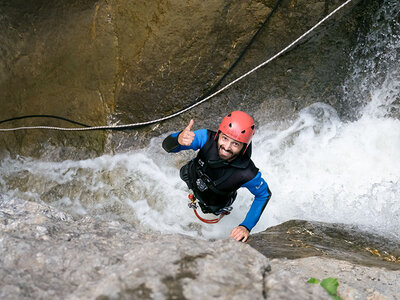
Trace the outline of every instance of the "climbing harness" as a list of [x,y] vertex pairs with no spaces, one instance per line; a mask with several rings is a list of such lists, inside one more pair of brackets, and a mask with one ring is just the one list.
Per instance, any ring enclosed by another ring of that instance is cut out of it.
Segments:
[[302,35],[272,57],[257,66],[221,88],[215,92],[189,106],[174,113],[165,117],[149,121],[122,125],[93,126],[81,128],[66,128],[60,127],[42,126],[22,127],[10,128],[5,129],[0,127],[0,132],[21,130],[30,129],[47,129],[51,130],[72,131],[104,130],[126,129],[153,124],[173,118],[190,110],[214,97],[251,74],[252,73],[274,60],[280,56],[291,48],[301,40],[303,39],[333,15],[352,1],[353,0],[347,0],[322,19],[316,24]]
[[224,208],[220,215],[219,213],[219,215],[218,218],[211,219],[207,219],[203,218],[199,215],[197,211],[198,205],[197,206],[198,201],[195,197],[192,190],[190,190],[189,193],[188,197],[190,201],[188,205],[189,208],[192,208],[195,214],[199,220],[205,223],[209,224],[213,224],[217,223],[226,215],[230,214],[230,212],[232,209],[232,207],[228,207]]

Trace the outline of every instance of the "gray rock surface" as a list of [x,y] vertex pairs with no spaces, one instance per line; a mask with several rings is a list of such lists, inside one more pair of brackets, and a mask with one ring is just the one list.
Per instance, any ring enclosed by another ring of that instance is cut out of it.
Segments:
[[196,239],[181,235],[165,235],[138,231],[130,225],[114,222],[107,222],[88,217],[78,220],[47,205],[19,200],[0,202],[0,299],[7,299],[277,299],[330,299],[327,293],[321,286],[305,283],[311,277],[322,279],[329,276],[339,278],[339,294],[345,299],[398,299],[400,271],[392,271],[382,268],[360,266],[352,263],[326,258],[312,257],[292,260],[282,259],[273,259],[271,265],[268,259],[249,245],[230,240],[210,241]]
[[0,262],[0,299],[179,299],[262,299],[265,295],[263,280],[269,268],[268,259],[247,245],[228,240],[210,242],[179,235],[161,235],[154,233],[137,232],[134,228],[115,222],[100,222],[90,218],[73,221],[71,217],[50,207],[30,202],[15,201],[1,204],[0,219]]
[[[276,297],[278,294],[278,289],[283,298],[288,293],[281,287],[277,283],[288,278],[303,284],[313,277],[320,280],[330,277],[337,278],[339,285],[338,290],[338,294],[341,298],[350,300],[357,299],[379,300],[392,299],[399,299],[400,291],[400,271],[389,271],[385,268],[367,267],[350,263],[342,260],[330,259],[323,257],[310,257],[293,260],[281,259],[272,259],[271,262],[272,271],[267,279],[267,288],[271,287]],[[318,284],[316,287],[321,288]]]

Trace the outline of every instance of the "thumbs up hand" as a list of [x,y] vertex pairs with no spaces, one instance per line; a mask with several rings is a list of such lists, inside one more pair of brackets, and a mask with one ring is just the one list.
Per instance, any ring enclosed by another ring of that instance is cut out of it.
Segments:
[[190,146],[193,141],[195,137],[195,134],[191,129],[194,123],[193,119],[191,119],[187,127],[179,134],[178,139],[178,143],[181,145],[186,146]]

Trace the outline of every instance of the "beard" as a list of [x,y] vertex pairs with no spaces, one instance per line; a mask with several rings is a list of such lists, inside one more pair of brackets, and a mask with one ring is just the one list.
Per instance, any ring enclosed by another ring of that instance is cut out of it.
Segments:
[[219,157],[223,160],[230,161],[234,159],[238,155],[234,155],[232,151],[224,149],[222,146],[219,146],[218,149],[218,153]]

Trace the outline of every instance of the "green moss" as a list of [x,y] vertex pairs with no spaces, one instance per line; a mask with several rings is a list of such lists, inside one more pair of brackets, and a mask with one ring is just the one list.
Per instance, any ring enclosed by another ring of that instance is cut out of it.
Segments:
[[329,277],[324,279],[320,282],[318,279],[314,278],[311,278],[306,282],[312,284],[316,284],[320,283],[321,287],[323,287],[334,300],[341,300],[341,299],[337,294],[337,289],[339,285],[337,278],[333,278]]

